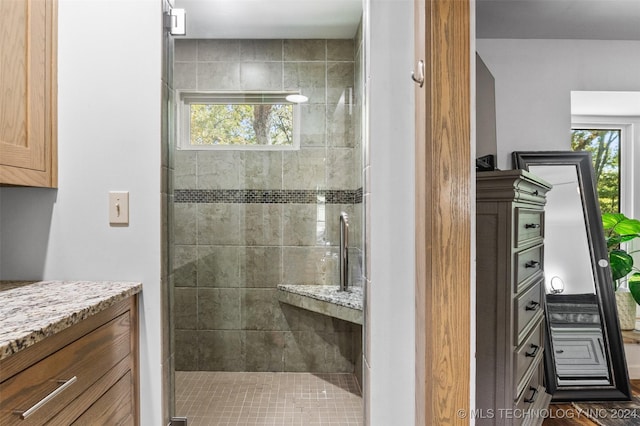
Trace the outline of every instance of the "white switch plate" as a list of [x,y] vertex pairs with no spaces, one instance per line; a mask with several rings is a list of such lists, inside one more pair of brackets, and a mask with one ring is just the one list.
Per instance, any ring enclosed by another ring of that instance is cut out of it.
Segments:
[[111,225],[125,225],[129,224],[129,191],[111,191],[109,194],[109,220]]

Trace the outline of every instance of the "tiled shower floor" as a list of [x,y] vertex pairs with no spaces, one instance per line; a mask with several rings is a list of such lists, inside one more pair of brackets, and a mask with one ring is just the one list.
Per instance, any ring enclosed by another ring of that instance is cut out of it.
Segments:
[[303,425],[360,426],[364,424],[361,392],[353,374],[296,373],[195,372],[185,372],[177,371],[175,381],[176,416],[188,417],[188,426],[213,425],[217,426],[272,425]]

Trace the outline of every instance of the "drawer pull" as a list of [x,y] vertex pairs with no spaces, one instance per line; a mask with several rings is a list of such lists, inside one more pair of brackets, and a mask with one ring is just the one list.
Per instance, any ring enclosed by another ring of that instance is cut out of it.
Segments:
[[540,348],[540,346],[533,344],[532,344],[529,346],[533,349],[532,350],[531,352],[526,352],[525,355],[526,357],[530,357],[534,358],[537,354]]
[[540,224],[536,223],[531,223],[529,224],[525,224],[525,229],[535,229],[540,228]]
[[538,393],[538,389],[534,387],[531,387],[528,389],[532,391],[531,397],[529,398],[525,398],[524,401],[526,403],[531,403],[535,402]]
[[540,264],[540,262],[532,260],[525,263],[525,268],[537,268]]
[[537,310],[540,305],[541,304],[535,301],[530,301],[528,305],[525,308],[526,311],[533,311]]
[[556,353],[559,354],[563,354],[564,352],[564,350],[556,350]]
[[30,408],[25,411],[19,411],[17,410],[13,412],[19,415],[22,420],[26,419],[33,414],[43,406],[54,398],[60,394],[77,381],[77,377],[73,375],[73,377],[66,381],[62,380],[58,381],[61,385],[38,402]]
[[534,190],[532,194],[533,196],[537,196],[539,195],[539,191],[538,190]]

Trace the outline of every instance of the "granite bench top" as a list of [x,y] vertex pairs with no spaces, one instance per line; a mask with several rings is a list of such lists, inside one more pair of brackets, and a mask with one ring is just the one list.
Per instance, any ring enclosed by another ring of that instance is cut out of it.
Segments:
[[0,281],[0,360],[12,355],[89,317],[106,309],[120,301],[140,292],[143,284],[135,282],[89,281]]
[[363,324],[363,291],[362,287],[350,287],[345,291],[340,291],[337,285],[318,285],[310,284],[306,285],[300,284],[281,284],[277,286],[279,294],[279,300],[285,303],[333,317],[358,324]]

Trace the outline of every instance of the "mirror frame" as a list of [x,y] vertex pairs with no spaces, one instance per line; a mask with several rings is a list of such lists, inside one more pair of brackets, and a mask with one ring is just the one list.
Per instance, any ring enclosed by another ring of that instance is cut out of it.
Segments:
[[512,153],[514,168],[528,170],[530,166],[543,165],[576,166],[580,189],[588,241],[597,299],[602,321],[603,335],[611,380],[611,385],[559,385],[557,381],[553,352],[546,348],[551,348],[549,322],[546,321],[545,345],[545,379],[547,392],[551,394],[553,402],[585,401],[612,401],[631,400],[631,391],[621,331],[619,324],[612,277],[609,265],[603,267],[597,266],[598,259],[608,259],[608,255],[602,223],[591,156],[590,152],[582,151],[516,151]]

